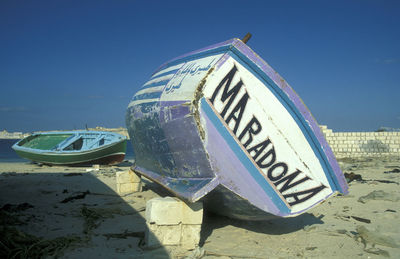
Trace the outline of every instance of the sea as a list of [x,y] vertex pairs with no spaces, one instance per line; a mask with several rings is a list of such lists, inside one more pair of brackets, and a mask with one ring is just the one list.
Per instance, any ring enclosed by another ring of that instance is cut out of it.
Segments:
[[[18,139],[0,139],[0,163],[5,162],[29,162],[29,160],[24,159],[18,156],[15,151],[11,148],[13,144],[20,140]],[[125,158],[125,160],[134,160],[134,154],[131,142],[129,140],[127,143],[127,148]]]

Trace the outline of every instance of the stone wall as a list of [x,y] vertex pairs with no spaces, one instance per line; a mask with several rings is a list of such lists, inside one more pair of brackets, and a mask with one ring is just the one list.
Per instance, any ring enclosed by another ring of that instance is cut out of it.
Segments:
[[25,134],[21,132],[8,132],[5,130],[1,131],[0,132],[0,139],[20,139],[25,137],[29,135],[30,134]]
[[323,133],[332,150],[337,158],[348,157],[384,156],[400,156],[400,132],[334,132],[326,126],[320,126]]

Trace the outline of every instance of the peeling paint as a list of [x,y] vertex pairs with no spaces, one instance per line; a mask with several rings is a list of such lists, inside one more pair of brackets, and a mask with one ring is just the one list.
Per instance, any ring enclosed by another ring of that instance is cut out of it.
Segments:
[[314,118],[294,91],[272,68],[253,51],[239,40],[233,39],[180,57],[162,66],[133,98],[127,109],[126,121],[137,158],[134,170],[157,182],[178,196],[188,201],[203,199],[219,212],[232,217],[244,219],[264,219],[272,215],[286,217],[301,214],[337,192],[347,193],[347,185],[333,154],[327,145]]
[[194,116],[199,133],[202,140],[205,140],[205,133],[200,121],[199,102],[200,100],[203,96],[203,88],[207,80],[207,78],[214,70],[214,68],[211,68],[207,73],[206,75],[201,81],[196,89],[195,95],[194,99],[192,103],[194,108]]

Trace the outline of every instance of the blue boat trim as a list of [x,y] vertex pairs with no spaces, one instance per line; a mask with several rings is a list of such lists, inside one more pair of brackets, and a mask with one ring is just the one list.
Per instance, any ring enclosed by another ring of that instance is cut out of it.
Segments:
[[[164,76],[171,74],[173,75],[177,73],[175,72],[177,72],[182,68],[178,68],[180,69],[177,69],[169,71],[159,74],[156,76],[151,77],[151,80]],[[170,67],[169,65],[168,67]]]
[[131,101],[142,100],[148,99],[152,99],[159,98],[163,92],[164,91],[157,91],[159,92],[147,93],[142,94],[138,95],[135,95],[132,99]]
[[181,63],[187,62],[206,57],[219,54],[222,54],[229,50],[229,49],[233,47],[233,45],[225,45],[216,48],[203,51],[195,53],[191,55],[185,56],[181,58],[176,59],[169,62],[162,66],[166,66],[161,68],[164,69],[165,69],[172,66],[177,65]]
[[165,80],[157,82],[152,83],[148,85],[144,85],[140,90],[151,88],[160,86],[164,86],[171,80],[169,79],[167,80]]
[[221,121],[222,119],[217,116],[205,98],[201,98],[201,108],[205,113],[232,150],[235,153],[237,157],[252,176],[260,185],[266,194],[271,197],[271,199],[273,202],[283,214],[290,214],[290,210],[285,202],[283,197],[280,197],[276,190],[272,187],[269,183],[260,173],[258,169],[239,145],[237,141],[223,124]]

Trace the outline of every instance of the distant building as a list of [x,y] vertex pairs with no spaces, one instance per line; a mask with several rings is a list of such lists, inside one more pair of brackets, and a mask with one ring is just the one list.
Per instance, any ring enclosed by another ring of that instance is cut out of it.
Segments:
[[9,132],[5,130],[1,131],[0,132],[0,139],[21,139],[27,136],[29,136],[29,134],[25,134],[21,132]]

